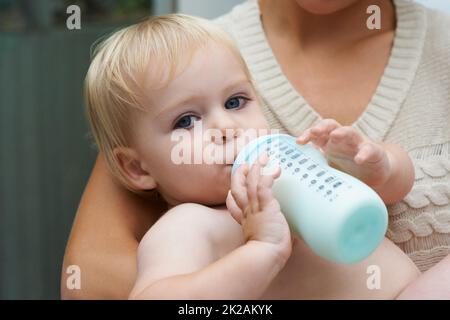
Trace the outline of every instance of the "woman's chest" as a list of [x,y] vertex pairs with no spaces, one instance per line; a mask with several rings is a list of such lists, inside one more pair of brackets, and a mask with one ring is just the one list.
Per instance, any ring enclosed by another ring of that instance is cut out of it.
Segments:
[[373,70],[360,70],[364,67],[357,68],[352,65],[347,66],[332,67],[337,70],[330,70],[325,66],[317,68],[308,71],[304,65],[300,64],[292,67],[285,71],[286,76],[295,89],[305,100],[311,107],[317,113],[323,118],[329,118],[334,119],[343,125],[350,125],[358,119],[364,111],[371,100],[377,88],[378,83],[383,71],[381,66]]
[[[377,90],[389,59],[392,43],[393,33],[388,33],[366,41],[344,51],[334,53],[322,48],[301,53],[284,51],[286,47],[274,47],[274,52],[281,68],[287,79],[294,88],[322,118],[332,118],[344,125],[351,125],[361,116]],[[372,49],[377,48],[376,55]]]

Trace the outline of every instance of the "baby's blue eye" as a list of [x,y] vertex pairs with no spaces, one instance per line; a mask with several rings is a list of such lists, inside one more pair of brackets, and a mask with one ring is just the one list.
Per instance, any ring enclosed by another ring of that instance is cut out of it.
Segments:
[[233,97],[226,101],[225,106],[226,109],[235,109],[240,107],[246,103],[249,99],[245,98],[240,96],[241,97]]
[[[182,117],[181,117],[175,125],[175,128],[179,128],[186,129],[190,128],[193,124],[194,121],[198,119],[199,118],[193,115],[187,115]],[[194,120],[191,119],[195,118],[194,119]]]

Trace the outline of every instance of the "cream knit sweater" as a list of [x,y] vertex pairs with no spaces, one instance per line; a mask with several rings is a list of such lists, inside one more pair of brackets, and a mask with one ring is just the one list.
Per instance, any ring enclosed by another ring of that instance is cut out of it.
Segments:
[[[415,184],[411,192],[400,202],[388,207],[390,216],[387,236],[403,250],[423,272],[450,253],[450,35],[450,17],[438,12],[427,9],[409,0],[396,0],[397,29],[391,55],[377,89],[365,111],[352,126],[373,140],[399,144],[408,152],[414,163],[416,173]],[[271,127],[296,136],[322,118],[292,86],[282,72],[267,41],[261,23],[257,0],[249,0],[235,7],[228,15],[219,17],[216,21],[234,37],[248,65],[258,91],[264,102],[263,111]]]

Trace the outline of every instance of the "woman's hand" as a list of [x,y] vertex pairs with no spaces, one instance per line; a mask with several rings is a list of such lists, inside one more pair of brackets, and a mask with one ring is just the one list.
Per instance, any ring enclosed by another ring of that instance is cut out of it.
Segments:
[[333,119],[324,119],[312,127],[304,131],[297,139],[297,143],[301,144],[305,144],[311,141],[322,150],[330,163],[339,169],[356,177],[367,184],[372,187],[378,187],[383,185],[389,180],[392,170],[391,157],[388,150],[381,144],[373,142],[350,126],[342,126]]
[[[104,157],[100,153],[79,205],[66,248],[61,276],[61,298],[66,299],[127,299],[135,280],[137,267],[136,260],[139,242],[142,237],[167,209],[167,204],[163,201],[154,199],[148,200],[133,194],[117,184],[112,178],[107,169]],[[70,290],[66,284],[70,273],[66,273],[67,268],[72,265],[80,266],[81,274],[81,290]]]
[[292,250],[292,242],[289,227],[285,218],[281,212],[279,203],[273,196],[271,188],[275,179],[280,176],[281,170],[278,166],[275,170],[269,170],[266,166],[268,159],[266,154],[262,154],[250,169],[245,164],[240,166],[235,172],[232,177],[231,188],[226,201],[227,207],[233,217],[242,227],[247,241],[254,240],[269,244],[282,259],[288,259]]

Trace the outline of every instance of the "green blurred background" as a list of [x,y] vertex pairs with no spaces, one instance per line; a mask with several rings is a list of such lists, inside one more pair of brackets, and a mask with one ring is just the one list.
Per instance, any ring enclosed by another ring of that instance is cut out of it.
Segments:
[[[82,85],[90,60],[90,47],[96,39],[122,26],[136,22],[150,15],[172,12],[182,12],[211,18],[227,11],[241,0],[183,0],[0,0],[0,299],[59,299],[60,275],[65,246],[79,201],[93,165],[96,154],[84,115]],[[66,12],[67,6],[77,4],[81,10],[81,30],[67,30],[66,21],[69,16]]]
[[[82,84],[89,64],[90,45],[102,35],[120,26],[149,15],[153,10],[151,1],[144,0],[72,1],[16,1],[0,0],[0,127],[1,151],[0,166],[1,170],[0,201],[0,299],[32,299],[59,298],[59,277],[65,245],[79,200],[95,158],[96,152],[89,137],[83,110]],[[66,25],[66,7],[75,3],[81,7],[81,30],[67,30]]]

